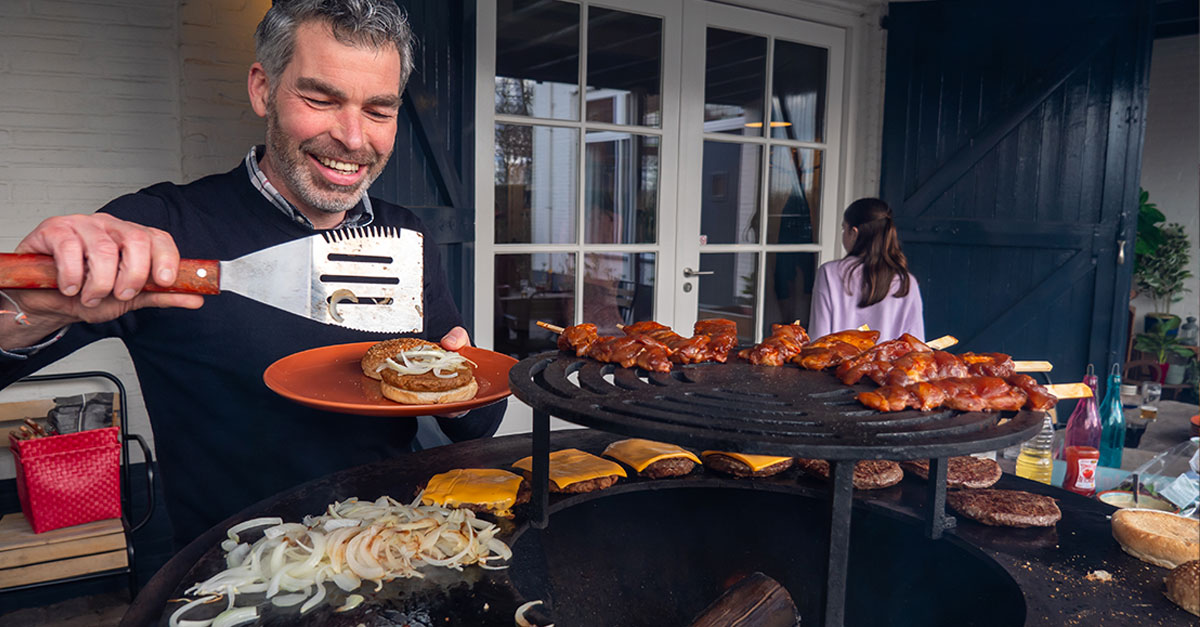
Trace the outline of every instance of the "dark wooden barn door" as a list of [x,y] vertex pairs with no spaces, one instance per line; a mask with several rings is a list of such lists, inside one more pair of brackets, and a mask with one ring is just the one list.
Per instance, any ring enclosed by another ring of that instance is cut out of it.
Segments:
[[407,11],[414,36],[415,67],[403,97],[394,152],[386,170],[372,186],[372,195],[406,206],[422,218],[438,243],[440,256],[453,294],[469,331],[473,315],[473,256],[470,245],[474,240],[473,158],[474,38],[474,0],[398,0],[398,4]]
[[1053,360],[1056,381],[1078,380],[1089,362],[1101,372],[1124,355],[1151,38],[1151,6],[1144,0],[1090,0],[1063,2],[971,0],[952,2],[894,3],[889,7],[885,113],[881,194],[893,205],[905,250],[924,297],[926,330],[930,338],[949,333],[962,340],[957,350],[1004,351],[1019,359]]

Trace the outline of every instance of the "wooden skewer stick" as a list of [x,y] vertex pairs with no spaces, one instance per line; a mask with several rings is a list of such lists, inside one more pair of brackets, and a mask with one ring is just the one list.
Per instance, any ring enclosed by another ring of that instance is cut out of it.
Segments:
[[1045,386],[1048,391],[1059,399],[1072,398],[1088,398],[1092,396],[1091,388],[1083,383],[1078,382],[1074,383],[1052,384]]
[[1015,369],[1018,372],[1048,372],[1052,371],[1053,367],[1052,363],[1048,361],[1014,361]]
[[536,323],[538,327],[544,328],[560,335],[565,329],[562,327],[541,321],[537,321]]
[[925,344],[933,350],[942,350],[958,343],[958,339],[950,335],[946,335],[930,341]]

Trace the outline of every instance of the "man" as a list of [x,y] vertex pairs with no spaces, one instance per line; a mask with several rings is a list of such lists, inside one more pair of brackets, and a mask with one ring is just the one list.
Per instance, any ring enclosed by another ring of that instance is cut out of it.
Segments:
[[[295,0],[275,3],[256,30],[256,62],[249,70],[248,87],[252,108],[267,121],[266,146],[256,146],[235,169],[182,186],[163,183],[113,201],[96,214],[49,218],[20,242],[16,252],[54,255],[59,290],[7,291],[23,317],[0,315],[0,385],[5,385],[95,340],[117,336],[126,344],[138,374],[155,437],[159,466],[177,543],[181,545],[238,510],[289,487],[348,467],[397,456],[409,450],[417,428],[414,420],[346,416],[300,407],[268,391],[261,378],[265,368],[281,357],[313,347],[388,337],[315,322],[233,294],[202,296],[141,292],[147,281],[169,286],[175,279],[180,257],[226,260],[324,230],[371,225],[425,230],[409,210],[365,196],[370,183],[380,174],[392,152],[401,94],[412,67],[410,31],[394,0]],[[446,286],[432,238],[426,233],[424,266],[425,334],[452,351],[470,342]],[[438,418],[442,429],[453,441],[492,435],[503,415],[503,403],[456,418]],[[330,501],[356,495],[330,494]]]

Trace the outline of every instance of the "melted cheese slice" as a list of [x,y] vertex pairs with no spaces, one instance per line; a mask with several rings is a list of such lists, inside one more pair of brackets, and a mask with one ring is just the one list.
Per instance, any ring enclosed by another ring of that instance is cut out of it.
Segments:
[[682,457],[690,459],[696,463],[701,463],[694,453],[675,445],[642,439],[627,439],[611,443],[603,452],[604,456],[613,458],[630,466],[640,473],[652,463],[665,459]]
[[792,458],[785,457],[745,454],[732,452],[716,451],[703,451],[701,456],[707,456],[715,454],[723,455],[741,461],[750,467],[753,472],[757,472],[767,467]]
[[[615,475],[627,477],[623,468],[616,463],[573,448],[551,452],[549,456],[549,479],[560,489],[578,482]],[[532,473],[532,456],[519,459],[511,466]]]
[[483,506],[501,516],[507,517],[516,501],[517,493],[523,478],[513,473],[498,469],[455,469],[448,472],[435,475],[430,479],[422,497],[422,503],[428,505],[438,505],[446,507],[460,507],[464,505],[478,505]]

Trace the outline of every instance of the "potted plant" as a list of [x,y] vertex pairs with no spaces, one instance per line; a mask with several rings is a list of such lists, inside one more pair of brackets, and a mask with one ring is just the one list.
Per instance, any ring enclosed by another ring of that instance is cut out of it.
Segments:
[[1178,318],[1168,321],[1155,328],[1153,332],[1138,334],[1134,339],[1134,349],[1153,357],[1159,363],[1159,375],[1156,380],[1161,383],[1165,382],[1169,361],[1174,356],[1189,358],[1193,356],[1192,350],[1183,344],[1176,336],[1169,334],[1179,326]]
[[1189,290],[1183,284],[1192,275],[1188,268],[1190,257],[1190,243],[1182,225],[1173,223],[1166,226],[1159,226],[1166,218],[1148,198],[1148,192],[1141,190],[1139,200],[1137,238],[1135,242],[1135,258],[1134,278],[1138,289],[1146,292],[1154,301],[1154,311],[1145,316],[1145,332],[1152,334],[1157,326],[1167,320],[1176,320],[1170,334],[1178,327],[1178,317],[1170,314],[1171,304],[1182,299],[1182,293]]

